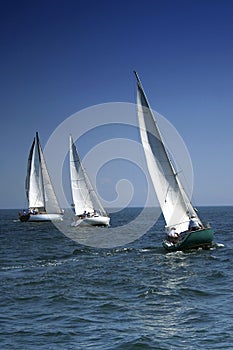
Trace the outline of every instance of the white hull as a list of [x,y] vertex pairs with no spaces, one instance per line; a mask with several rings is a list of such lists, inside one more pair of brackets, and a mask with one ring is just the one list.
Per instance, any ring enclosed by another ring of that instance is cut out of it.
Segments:
[[21,219],[24,215],[21,216],[20,220],[23,221],[37,222],[50,221],[62,221],[63,219],[63,214],[49,214],[46,213],[42,214],[35,214],[37,215],[30,214],[29,218],[26,220],[21,220]]
[[77,217],[73,223],[72,222],[72,226],[86,225],[97,226],[109,226],[110,219],[109,217],[101,216],[95,216],[91,217],[87,217],[83,219],[81,219]]
[[63,215],[61,214],[38,214],[34,215],[30,215],[29,221],[35,221],[33,222],[40,221],[62,221],[63,219]]

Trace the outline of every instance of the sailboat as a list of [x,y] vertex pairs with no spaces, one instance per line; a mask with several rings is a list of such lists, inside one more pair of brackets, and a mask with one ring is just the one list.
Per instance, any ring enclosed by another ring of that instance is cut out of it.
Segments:
[[21,222],[32,221],[38,222],[43,221],[61,221],[63,218],[63,212],[60,207],[53,188],[48,171],[39,139],[38,132],[36,132],[30,151],[28,159],[27,170],[27,174],[25,184],[27,200],[28,200],[28,210],[24,211],[23,213],[19,213],[19,218]]
[[144,91],[137,72],[134,72],[136,77],[137,85],[137,113],[139,122],[140,134],[147,165],[152,181],[162,212],[166,224],[165,228],[166,236],[162,243],[164,248],[168,251],[186,250],[196,248],[211,248],[213,237],[213,231],[210,227],[203,224],[197,214],[197,210],[193,206],[184,189],[166,148],[158,126]]
[[70,172],[71,186],[73,201],[73,205],[75,213],[75,219],[71,226],[87,225],[98,226],[109,226],[110,219],[107,213],[103,207],[93,187],[85,169],[78,154],[77,149],[74,143],[71,134],[70,136]]

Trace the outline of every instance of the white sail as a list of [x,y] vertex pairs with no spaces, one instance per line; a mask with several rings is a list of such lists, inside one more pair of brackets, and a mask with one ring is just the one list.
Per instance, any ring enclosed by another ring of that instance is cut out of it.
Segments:
[[182,232],[187,230],[190,216],[195,214],[197,216],[191,203],[181,184],[177,174],[169,158],[168,153],[165,147],[158,127],[138,76],[135,71],[137,82],[137,109],[141,138],[145,153],[148,168],[161,208],[167,227],[175,226],[178,232]]
[[73,142],[72,136],[70,134],[70,170],[71,186],[72,194],[75,210],[75,215],[82,215],[85,211],[91,213],[95,211],[102,216],[107,216],[107,214],[96,194],[92,186],[89,178],[83,166],[75,145]]
[[26,182],[26,190],[28,197],[28,201],[30,209],[31,208],[44,208],[45,206],[44,197],[44,193],[42,175],[40,163],[39,146],[38,148],[37,138],[35,138],[31,149],[28,161],[28,172]]
[[26,192],[29,204],[29,208],[37,208],[48,213],[58,214],[63,213],[59,205],[51,182],[42,150],[39,140],[38,133],[36,133],[30,152],[28,160],[28,165],[26,181]]

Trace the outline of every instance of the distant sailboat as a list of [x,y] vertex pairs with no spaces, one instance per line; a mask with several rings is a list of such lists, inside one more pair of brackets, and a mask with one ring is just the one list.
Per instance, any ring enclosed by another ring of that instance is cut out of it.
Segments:
[[82,164],[81,160],[79,156],[71,135],[70,136],[70,169],[71,187],[73,200],[73,204],[75,213],[75,222],[71,225],[76,226],[86,224],[94,226],[108,226],[110,221],[107,213],[103,207],[99,199],[92,186],[89,178]]
[[137,82],[137,112],[139,121],[140,133],[148,168],[157,196],[166,224],[167,236],[163,243],[164,248],[169,251],[183,250],[201,247],[206,248],[211,246],[213,238],[213,230],[208,227],[204,227],[189,199],[181,183],[168,154],[162,139],[160,131],[156,122],[139,78],[137,73],[134,71]]
[[63,216],[63,212],[60,207],[53,188],[49,175],[45,160],[43,154],[39,139],[38,132],[37,132],[30,150],[28,161],[27,169],[27,173],[25,185],[26,189],[26,194],[28,201],[29,209],[23,213],[19,213],[19,218],[22,222],[29,221],[58,221],[62,220]]

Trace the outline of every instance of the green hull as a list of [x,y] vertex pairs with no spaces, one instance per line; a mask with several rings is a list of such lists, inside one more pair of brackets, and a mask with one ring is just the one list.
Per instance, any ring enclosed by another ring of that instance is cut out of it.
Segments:
[[188,232],[183,235],[176,244],[171,243],[166,240],[163,241],[163,247],[168,251],[180,251],[199,248],[210,248],[212,244],[213,236],[214,232],[212,229],[208,228],[209,229],[200,229],[202,230]]

